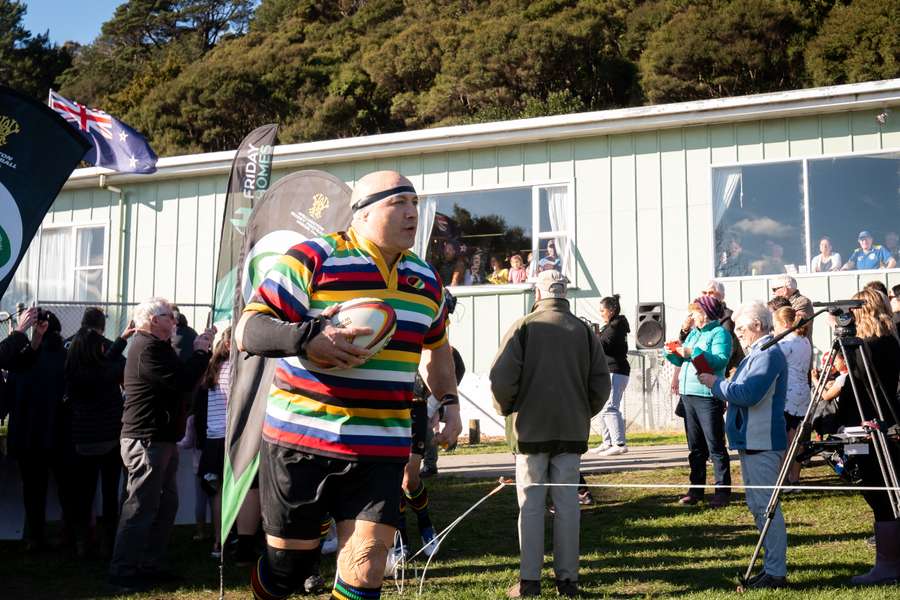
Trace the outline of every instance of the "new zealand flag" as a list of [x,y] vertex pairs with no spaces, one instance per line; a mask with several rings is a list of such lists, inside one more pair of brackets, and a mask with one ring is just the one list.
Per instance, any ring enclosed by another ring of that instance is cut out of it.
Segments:
[[90,108],[65,98],[51,89],[49,96],[48,105],[72,124],[87,141],[93,146],[83,158],[86,162],[120,172],[148,174],[156,171],[157,156],[150,147],[146,139],[132,128],[102,111]]

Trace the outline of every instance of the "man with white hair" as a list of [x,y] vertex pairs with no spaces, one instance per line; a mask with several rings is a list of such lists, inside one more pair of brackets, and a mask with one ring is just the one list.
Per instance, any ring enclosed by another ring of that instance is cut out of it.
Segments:
[[[727,402],[726,433],[731,448],[739,451],[743,483],[749,486],[773,486],[777,481],[787,442],[784,410],[788,373],[787,361],[779,345],[775,344],[764,350],[762,346],[771,339],[772,320],[770,311],[763,302],[753,301],[741,305],[734,314],[735,331],[747,354],[729,381],[710,374],[699,374],[698,379],[713,391],[714,397]],[[746,583],[748,588],[778,588],[786,586],[786,528],[781,508],[777,505],[765,542],[764,569]],[[746,489],[746,501],[760,532],[767,518],[766,511],[772,491],[764,489]]]
[[507,419],[507,439],[515,455],[521,560],[519,581],[507,591],[510,598],[539,596],[544,552],[544,522],[547,488],[542,483],[563,484],[549,489],[556,509],[553,524],[554,569],[558,594],[572,598],[578,595],[580,509],[577,488],[581,455],[586,452],[591,418],[599,412],[608,398],[611,388],[608,364],[600,340],[588,326],[570,311],[565,277],[558,270],[546,270],[539,273],[535,289],[535,303],[531,312],[514,323],[504,336],[490,371],[490,377],[495,409]]
[[[454,445],[461,430],[454,364],[447,334],[447,301],[438,275],[431,266],[411,252],[417,228],[417,195],[411,181],[394,171],[379,171],[359,179],[351,195],[352,225],[348,231],[332,233],[293,246],[272,268],[245,309],[234,334],[239,347],[251,353],[279,359],[267,406],[260,456],[260,496],[267,549],[251,573],[251,589],[256,599],[279,600],[301,590],[318,561],[320,525],[326,513],[336,520],[339,550],[332,599],[377,600],[380,596],[386,561],[400,517],[401,485],[411,446],[410,404],[421,355],[425,382],[444,408],[445,427],[435,438],[437,443]],[[354,336],[371,332],[365,328],[333,326],[328,318],[341,302],[361,297],[375,297],[394,307],[398,326],[389,343],[374,357],[351,341]]]
[[163,298],[153,298],[138,305],[133,312],[135,331],[127,356],[124,377],[125,400],[120,441],[122,458],[127,470],[126,499],[123,505],[110,568],[109,583],[124,591],[145,588],[172,576],[164,571],[162,562],[178,506],[176,477],[178,469],[178,454],[176,443],[183,432],[181,400],[197,383],[207,367],[214,330],[210,329],[195,338],[193,345],[193,355],[185,362],[181,362],[170,341],[176,326],[175,315],[170,303]]

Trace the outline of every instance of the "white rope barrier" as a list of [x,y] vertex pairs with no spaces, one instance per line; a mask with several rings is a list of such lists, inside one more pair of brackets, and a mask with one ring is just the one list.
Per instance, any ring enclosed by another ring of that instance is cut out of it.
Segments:
[[[773,490],[777,488],[804,491],[828,491],[851,492],[900,490],[898,487],[878,486],[844,486],[790,485],[786,486],[733,484],[729,485],[710,484],[660,483],[596,483],[592,484],[570,483],[541,483],[519,484],[513,480],[500,477],[497,486],[476,502],[436,535],[433,542],[434,552],[429,556],[423,569],[416,596],[421,596],[428,568],[440,549],[445,538],[469,515],[489,498],[507,487],[563,487],[617,489],[680,489],[685,487],[711,489],[760,489]],[[406,562],[411,562],[424,553],[425,546],[407,559],[401,558],[396,569],[402,569],[401,582],[397,585],[395,569],[395,584],[402,595]],[[414,577],[418,578],[418,569],[415,569]]]

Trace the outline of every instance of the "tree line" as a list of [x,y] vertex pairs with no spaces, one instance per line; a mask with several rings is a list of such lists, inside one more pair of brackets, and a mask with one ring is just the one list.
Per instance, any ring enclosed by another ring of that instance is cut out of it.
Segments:
[[160,155],[234,149],[246,132],[264,122],[279,122],[282,144],[411,129],[731,96],[900,77],[900,1],[871,0],[260,0],[131,0],[120,5],[91,44],[52,45],[45,34],[33,35],[22,27],[25,2],[0,0],[0,80],[44,100],[51,85],[72,99],[110,112],[144,133]]

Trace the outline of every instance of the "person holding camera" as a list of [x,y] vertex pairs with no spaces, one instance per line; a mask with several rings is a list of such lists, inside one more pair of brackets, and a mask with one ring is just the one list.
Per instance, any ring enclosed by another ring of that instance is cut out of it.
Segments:
[[[788,384],[788,364],[781,346],[775,344],[763,351],[762,346],[771,339],[772,316],[765,304],[759,301],[751,301],[740,306],[734,313],[735,332],[747,352],[730,381],[719,375],[704,373],[698,376],[700,383],[708,388],[717,399],[728,404],[726,419],[726,432],[730,447],[739,451],[743,483],[748,486],[771,486],[777,482],[786,446],[785,401]],[[779,504],[775,510],[765,544],[764,569],[746,583],[747,588],[780,588],[786,585],[786,555],[787,541],[785,521]],[[746,489],[746,501],[759,530],[767,519],[766,511],[771,493],[769,489]]]
[[[856,325],[856,333],[868,346],[872,369],[886,392],[881,401],[893,404],[893,412],[883,404],[884,420],[881,424],[882,432],[895,425],[893,414],[900,412],[900,405],[895,394],[900,373],[900,343],[883,295],[876,290],[865,288],[853,296],[853,300],[863,300],[863,307],[851,309]],[[862,493],[873,512],[875,523],[876,560],[873,568],[866,574],[853,577],[850,582],[856,585],[870,585],[892,583],[900,580],[900,522],[895,518],[887,492],[867,491]],[[876,420],[875,406],[866,393],[860,398],[861,414],[852,385],[845,385],[840,393],[836,418],[840,425],[858,427],[862,422]],[[877,461],[873,443],[869,442],[869,454],[857,456],[862,476],[861,486],[881,487],[886,485]],[[861,350],[857,346],[848,355],[850,377],[861,383],[856,387],[862,391],[868,378],[861,361]],[[897,442],[888,439],[890,454],[895,470],[900,464],[900,450]]]
[[194,354],[183,364],[169,341],[176,326],[174,313],[169,302],[161,298],[153,298],[136,306],[133,316],[136,330],[127,358],[124,375],[125,399],[120,443],[122,457],[127,469],[126,499],[123,506],[110,568],[109,583],[124,590],[145,588],[154,582],[170,578],[161,566],[178,507],[177,483],[178,455],[176,446],[183,393],[194,388],[208,365],[214,329],[209,329],[194,340]]
[[24,541],[26,551],[42,549],[45,545],[46,500],[50,473],[56,479],[59,500],[67,533],[71,535],[73,520],[71,464],[72,454],[69,432],[69,411],[65,402],[64,371],[66,352],[60,332],[61,324],[53,313],[34,307],[23,313],[22,323],[32,319],[34,333],[31,343],[11,358],[4,366],[9,372],[7,384],[9,417],[8,446],[9,455],[18,461],[22,480],[25,521]]

